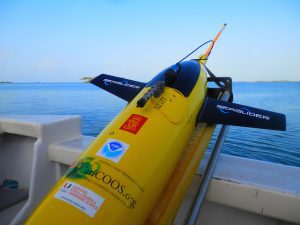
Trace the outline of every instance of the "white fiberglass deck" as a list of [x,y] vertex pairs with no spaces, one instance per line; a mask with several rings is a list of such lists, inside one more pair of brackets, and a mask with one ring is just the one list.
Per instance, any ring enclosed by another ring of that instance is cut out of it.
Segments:
[[[9,178],[20,181],[20,188],[28,193],[28,198],[0,211],[0,224],[18,224],[25,220],[41,199],[64,172],[68,165],[72,164],[79,155],[95,137],[81,136],[81,119],[77,116],[8,116],[0,118],[0,181]],[[221,154],[206,196],[206,201],[201,211],[198,224],[285,224],[300,223],[300,168],[225,155]],[[174,224],[182,224],[198,186],[202,172],[208,157],[206,154],[204,159],[176,219]]]

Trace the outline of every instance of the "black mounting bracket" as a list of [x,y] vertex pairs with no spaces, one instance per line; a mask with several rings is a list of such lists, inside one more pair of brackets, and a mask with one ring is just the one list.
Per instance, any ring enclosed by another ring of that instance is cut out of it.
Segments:
[[225,91],[231,92],[230,93],[231,95],[229,99],[229,102],[232,102],[233,100],[232,85],[232,81],[231,77],[208,77],[207,80],[209,82],[213,82],[215,83],[220,87],[216,88],[207,88],[207,96],[210,97],[217,99],[219,98],[221,93]]

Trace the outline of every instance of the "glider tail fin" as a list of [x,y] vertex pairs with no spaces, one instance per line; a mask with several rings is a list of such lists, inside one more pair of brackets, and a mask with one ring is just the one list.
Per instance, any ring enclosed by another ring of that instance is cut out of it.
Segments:
[[278,113],[260,109],[251,107],[229,102],[222,101],[207,97],[201,111],[199,112],[197,121],[202,122],[214,124],[221,124],[250,127],[265,129],[277,130],[286,131],[286,120],[285,115]]
[[114,76],[103,74],[101,74],[89,82],[93,84],[115,95],[129,102],[144,88],[146,84],[141,82],[131,80]]

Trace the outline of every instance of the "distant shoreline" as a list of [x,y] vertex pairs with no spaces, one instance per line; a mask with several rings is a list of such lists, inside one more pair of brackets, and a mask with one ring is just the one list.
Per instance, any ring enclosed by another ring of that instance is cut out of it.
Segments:
[[280,83],[289,82],[300,82],[300,81],[294,81],[284,80],[281,80],[277,81],[252,81],[255,82],[282,82]]

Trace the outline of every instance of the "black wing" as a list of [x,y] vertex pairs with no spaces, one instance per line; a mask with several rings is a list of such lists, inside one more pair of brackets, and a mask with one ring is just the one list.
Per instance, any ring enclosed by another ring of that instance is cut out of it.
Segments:
[[129,102],[144,88],[146,84],[144,83],[131,80],[114,76],[103,74],[101,74],[89,82],[115,95]]
[[278,113],[255,108],[238,104],[213,99],[208,97],[205,101],[201,111],[199,113],[197,122],[202,122],[216,124],[222,124],[240,126],[259,128],[265,129],[278,130],[286,131],[286,120],[285,115]]

